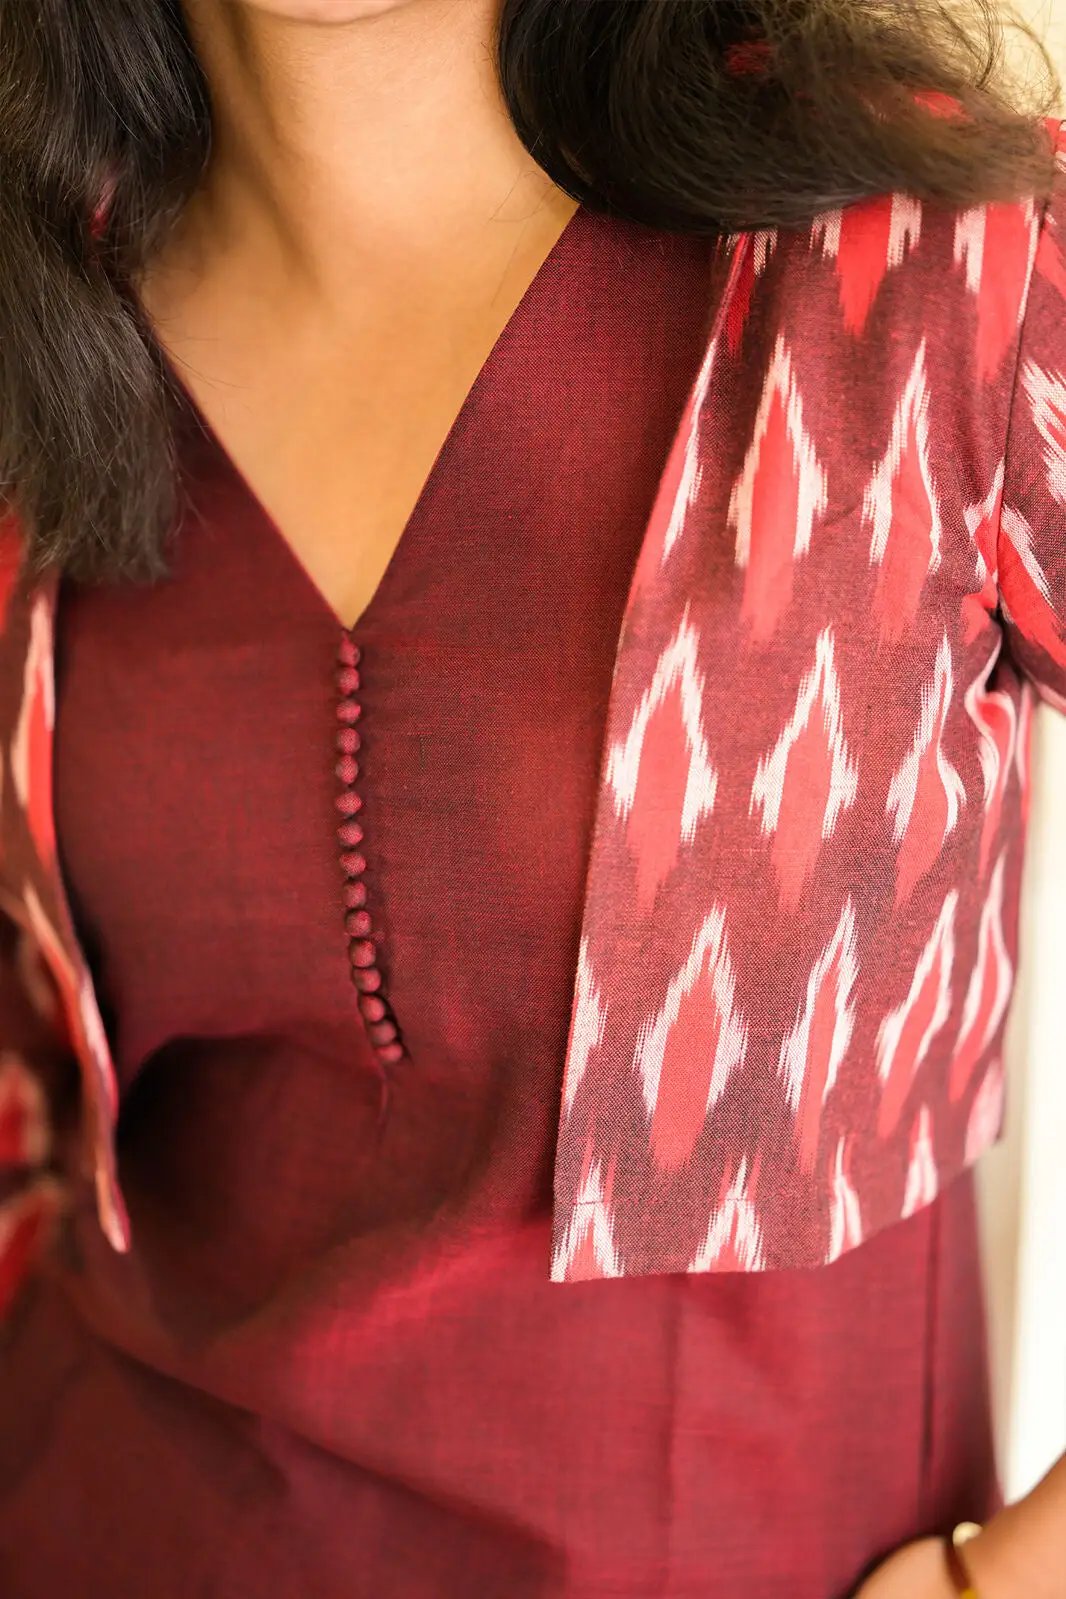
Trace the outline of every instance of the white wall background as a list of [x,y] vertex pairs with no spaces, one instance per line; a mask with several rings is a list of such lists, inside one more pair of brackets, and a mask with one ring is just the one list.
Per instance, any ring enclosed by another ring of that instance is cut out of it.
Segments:
[[[1066,718],[1042,706],[1034,721],[1034,789],[1029,852],[1024,876],[1019,978],[1007,1034],[1007,1136],[979,1163],[980,1191],[1000,1468],[1008,1498],[1026,1492],[1066,1448],[1066,819]],[[1020,0],[1017,7],[1047,39],[1066,84],[1066,0]]]

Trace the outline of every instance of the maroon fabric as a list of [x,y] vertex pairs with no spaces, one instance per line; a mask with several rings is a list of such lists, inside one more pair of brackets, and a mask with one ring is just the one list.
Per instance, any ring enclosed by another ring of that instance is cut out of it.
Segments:
[[[823,1599],[848,1592],[867,1563],[905,1537],[995,1504],[971,1175],[916,1214],[819,1270],[550,1283],[552,1160],[602,736],[619,624],[654,491],[706,337],[708,245],[578,213],[513,317],[461,411],[378,591],[352,634],[360,649],[357,686],[336,679],[341,627],[216,440],[186,436],[182,455],[193,499],[171,581],[149,588],[63,589],[58,640],[55,812],[64,872],[120,1074],[119,1157],[135,1247],[120,1258],[86,1225],[79,1258],[54,1262],[9,1333],[0,1430],[0,1589],[6,1598],[299,1599],[633,1596]],[[358,826],[376,960],[405,1054],[384,1062],[367,1032],[351,970],[336,801],[353,774],[335,771],[338,687],[359,702]]]

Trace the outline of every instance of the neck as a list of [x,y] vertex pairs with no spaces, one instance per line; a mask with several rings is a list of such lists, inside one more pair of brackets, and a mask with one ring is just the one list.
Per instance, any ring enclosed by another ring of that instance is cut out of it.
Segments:
[[214,127],[210,166],[196,200],[192,226],[199,235],[268,250],[286,272],[312,285],[342,282],[364,263],[425,259],[453,245],[461,249],[491,221],[518,223],[543,203],[560,218],[571,205],[536,166],[512,128],[496,79],[493,35],[499,0],[415,0],[347,23],[326,25],[298,21],[241,1],[185,0],[186,21],[211,91]]

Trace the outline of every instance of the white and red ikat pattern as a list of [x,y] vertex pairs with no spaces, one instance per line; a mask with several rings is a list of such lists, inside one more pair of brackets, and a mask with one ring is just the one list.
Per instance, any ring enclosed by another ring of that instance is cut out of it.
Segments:
[[[1025,200],[953,213],[892,194],[820,216],[807,228],[730,235],[707,350],[663,471],[618,639],[566,1053],[556,1164],[552,1278],[559,1282],[659,1272],[757,1271],[827,1264],[929,1201],[998,1137],[1004,1111],[1003,1034],[1017,962],[1018,900],[1027,818],[1031,716],[1036,696],[1066,711],[1066,140],[1059,120],[1049,118],[1060,174],[1047,207]],[[0,531],[0,1179],[0,1309],[65,1203],[31,1048],[8,1046],[43,1029],[77,1057],[83,1081],[83,1153],[104,1234],[120,1250],[130,1241],[114,1160],[115,1082],[109,1046],[59,875],[51,796],[54,575],[26,576],[14,517]]]
[[1066,140],[1053,120],[1061,179],[1048,208],[1026,202],[938,214],[898,194],[821,218],[808,230],[735,239],[731,276],[660,492],[630,596],[616,670],[566,1070],[557,1163],[553,1277],[560,1281],[662,1271],[759,1270],[824,1264],[925,1203],[998,1137],[1004,1116],[1003,1035],[1015,973],[1033,694],[1066,709]]

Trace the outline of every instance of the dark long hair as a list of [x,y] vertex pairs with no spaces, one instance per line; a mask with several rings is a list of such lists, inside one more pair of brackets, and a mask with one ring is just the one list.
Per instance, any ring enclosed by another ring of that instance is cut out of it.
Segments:
[[[558,185],[589,206],[661,228],[717,235],[749,227],[801,226],[819,211],[897,188],[928,201],[960,206],[1050,193],[1054,164],[1040,119],[1055,108],[1059,84],[1046,50],[1025,24],[992,0],[501,0],[497,64],[503,93],[523,144]],[[202,177],[211,149],[211,111],[207,87],[176,0],[0,0],[0,500],[21,518],[27,566],[37,573],[54,564],[82,580],[159,578],[168,570],[166,547],[176,519],[172,391],[132,288]],[[1010,72],[1003,53],[1009,26],[1028,43],[1026,75]],[[103,231],[94,238],[93,220],[109,178],[114,185]]]

